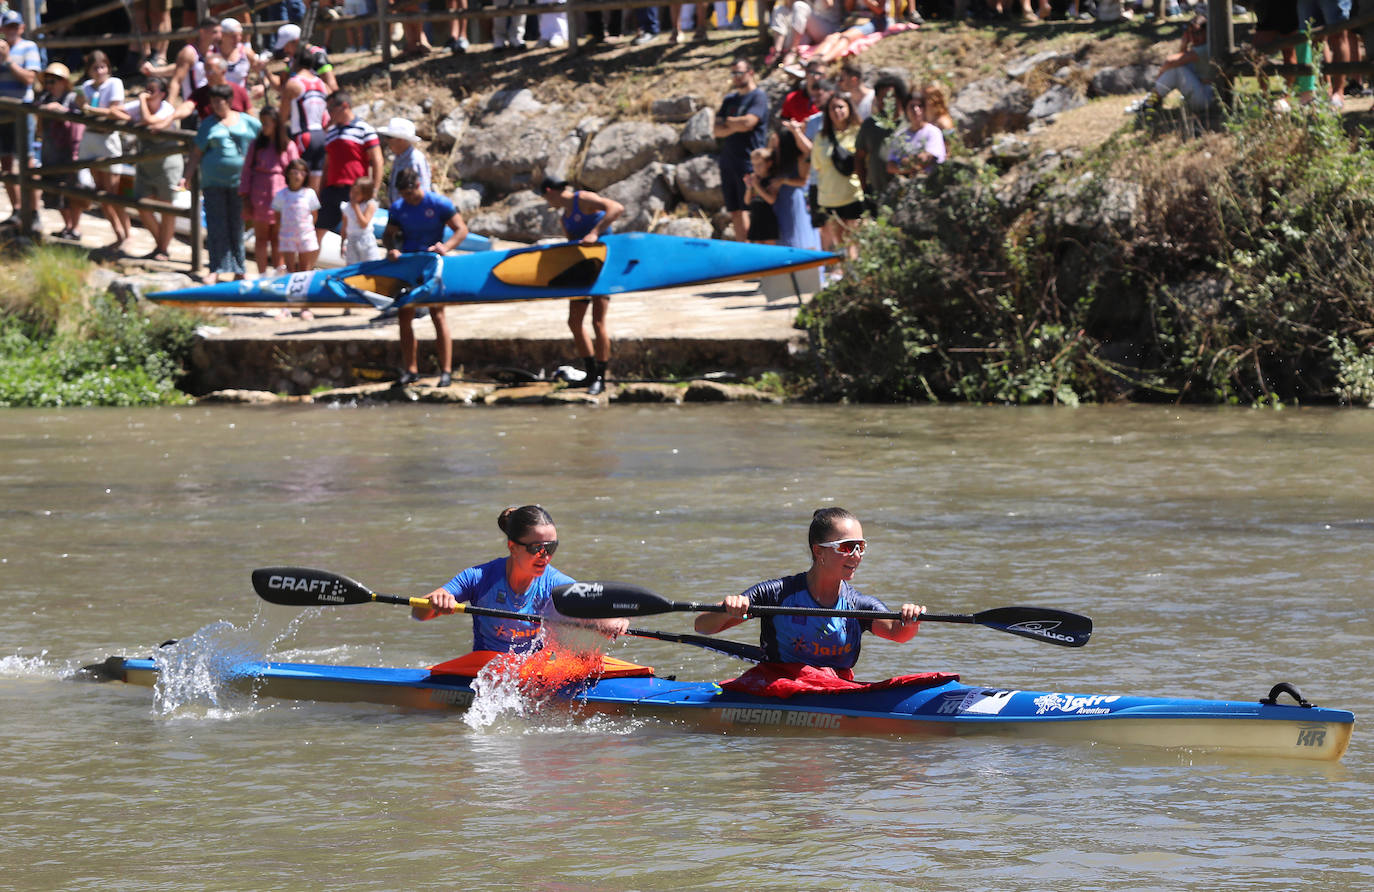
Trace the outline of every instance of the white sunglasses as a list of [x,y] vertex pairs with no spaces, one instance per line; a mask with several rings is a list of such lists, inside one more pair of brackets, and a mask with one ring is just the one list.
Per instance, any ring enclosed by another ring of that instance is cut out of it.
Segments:
[[821,547],[829,548],[841,555],[847,556],[854,555],[862,556],[866,552],[867,544],[866,539],[848,539],[817,543]]

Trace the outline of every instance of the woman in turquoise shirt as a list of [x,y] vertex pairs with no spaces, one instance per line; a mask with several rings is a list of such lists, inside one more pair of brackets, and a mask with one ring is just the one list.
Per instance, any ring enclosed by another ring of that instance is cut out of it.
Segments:
[[261,125],[256,118],[235,111],[231,106],[233,92],[226,83],[209,87],[211,113],[200,123],[182,184],[183,189],[198,168],[201,173],[201,185],[206,223],[209,272],[204,281],[208,284],[218,281],[219,273],[226,272],[241,280],[245,274],[242,208],[238,190],[249,147],[261,131]]

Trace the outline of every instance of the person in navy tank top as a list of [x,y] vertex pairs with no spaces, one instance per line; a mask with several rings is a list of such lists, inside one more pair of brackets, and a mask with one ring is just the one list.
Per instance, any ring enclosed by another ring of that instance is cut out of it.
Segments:
[[[430,607],[412,607],[412,617],[422,621],[457,612],[457,605],[462,602],[478,607],[542,616],[558,617],[550,601],[553,587],[576,581],[550,564],[559,544],[557,530],[549,513],[537,504],[505,509],[498,518],[498,526],[507,538],[508,555],[464,569],[443,585],[426,595]],[[474,650],[526,653],[535,649],[539,641],[540,623],[473,615]],[[579,621],[613,639],[627,630],[628,619]]]
[[[587,244],[595,243],[601,234],[609,232],[613,223],[624,211],[624,206],[615,200],[584,190],[575,190],[567,181],[546,177],[542,183],[542,192],[549,205],[562,212],[561,221],[569,240]],[[584,365],[588,394],[594,396],[602,393],[610,355],[610,338],[606,324],[610,298],[605,296],[569,301],[568,324],[573,336],[574,346]],[[588,338],[584,328],[585,315],[590,303],[592,310],[593,338]]]
[[[858,517],[841,507],[819,509],[813,515],[807,536],[813,564],[805,573],[762,581],[740,594],[723,598],[726,613],[700,613],[694,627],[699,633],[713,635],[744,622],[752,605],[855,610],[889,610],[881,600],[861,593],[850,584],[867,548]],[[867,620],[833,617],[772,615],[761,618],[760,641],[771,662],[796,663],[835,669],[842,677],[852,678],[852,669],[860,655],[860,637],[866,631],[896,642],[910,641],[917,633],[924,606],[906,602],[900,607],[900,620]]]

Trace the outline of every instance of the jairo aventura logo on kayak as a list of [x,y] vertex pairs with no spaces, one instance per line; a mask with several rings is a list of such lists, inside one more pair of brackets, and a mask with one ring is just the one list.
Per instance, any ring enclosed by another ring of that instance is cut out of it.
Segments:
[[1099,696],[1074,696],[1052,693],[1037,697],[1034,701],[1038,715],[1048,712],[1056,712],[1080,715],[1107,715],[1112,711],[1106,706],[1120,699],[1120,695]]
[[721,720],[727,724],[781,726],[829,729],[836,729],[840,727],[840,715],[751,707],[734,707],[721,709]]
[[329,602],[346,603],[342,587],[335,580],[285,575],[271,575],[268,581],[268,587],[273,590],[303,592],[314,595],[320,602]]
[[1075,642],[1075,638],[1055,631],[1060,625],[1060,621],[1050,621],[1036,620],[1018,623],[1007,626],[1007,631],[1037,637],[1065,642]]

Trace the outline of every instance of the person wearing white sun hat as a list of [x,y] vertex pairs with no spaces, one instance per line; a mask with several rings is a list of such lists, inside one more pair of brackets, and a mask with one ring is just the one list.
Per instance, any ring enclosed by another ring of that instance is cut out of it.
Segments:
[[388,207],[401,197],[397,185],[397,176],[403,170],[412,169],[417,172],[422,190],[429,192],[432,180],[430,165],[424,153],[419,147],[420,140],[413,122],[406,118],[392,117],[386,126],[377,131],[385,141],[386,148],[394,155],[387,185],[387,203]]

